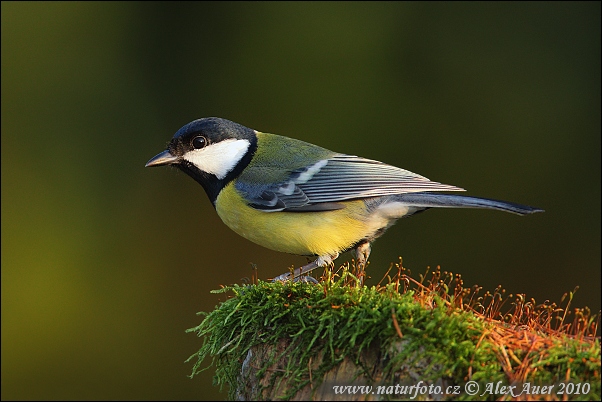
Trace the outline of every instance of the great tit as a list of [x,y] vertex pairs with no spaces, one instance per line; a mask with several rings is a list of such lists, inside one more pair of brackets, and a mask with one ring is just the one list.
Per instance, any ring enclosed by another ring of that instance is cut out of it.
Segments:
[[[398,219],[433,207],[494,209],[522,215],[544,211],[538,208],[490,199],[437,193],[432,191],[466,191],[461,188],[432,181],[418,174],[377,161],[339,153],[296,139],[260,132],[222,118],[211,117],[195,120],[185,125],[176,132],[165,150],[148,161],[146,167],[169,165],[175,166],[196,180],[204,189],[222,221],[238,234],[258,244],[273,250],[297,255],[316,256],[316,260],[294,271],[295,278],[318,267],[327,266],[344,251],[355,249],[357,262],[364,267],[370,253],[370,243],[380,236]],[[285,273],[274,280],[284,280],[291,277],[291,273]]]

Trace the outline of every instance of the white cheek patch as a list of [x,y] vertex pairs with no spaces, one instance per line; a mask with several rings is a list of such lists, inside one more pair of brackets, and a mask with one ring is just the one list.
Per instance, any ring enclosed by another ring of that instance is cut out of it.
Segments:
[[226,177],[229,172],[231,172],[238,163],[245,155],[250,145],[248,140],[227,139],[223,141],[213,144],[201,149],[189,151],[182,158],[193,164],[202,171],[215,175],[220,180]]

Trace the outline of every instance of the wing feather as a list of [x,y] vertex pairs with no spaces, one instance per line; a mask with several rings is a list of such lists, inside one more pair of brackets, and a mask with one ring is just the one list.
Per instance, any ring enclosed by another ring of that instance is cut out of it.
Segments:
[[321,160],[309,166],[292,171],[284,181],[272,184],[260,184],[249,181],[253,176],[253,172],[246,172],[245,176],[246,180],[238,179],[235,186],[253,207],[267,211],[289,211],[328,210],[343,208],[338,202],[349,200],[417,192],[438,191],[465,191],[461,188],[432,181],[418,174],[380,162],[351,155],[336,154],[330,158]]

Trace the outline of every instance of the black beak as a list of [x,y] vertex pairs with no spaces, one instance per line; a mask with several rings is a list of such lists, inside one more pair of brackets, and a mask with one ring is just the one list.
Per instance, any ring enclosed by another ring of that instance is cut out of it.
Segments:
[[167,150],[166,150],[161,153],[155,156],[148,161],[145,166],[146,167],[160,166],[176,164],[178,161],[178,157],[174,156]]

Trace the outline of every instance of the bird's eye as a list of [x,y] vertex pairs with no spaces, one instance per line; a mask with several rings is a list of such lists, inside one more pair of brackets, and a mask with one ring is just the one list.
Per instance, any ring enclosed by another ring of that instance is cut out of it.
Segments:
[[196,149],[200,149],[208,145],[209,142],[206,137],[202,136],[198,136],[192,139],[192,146]]

